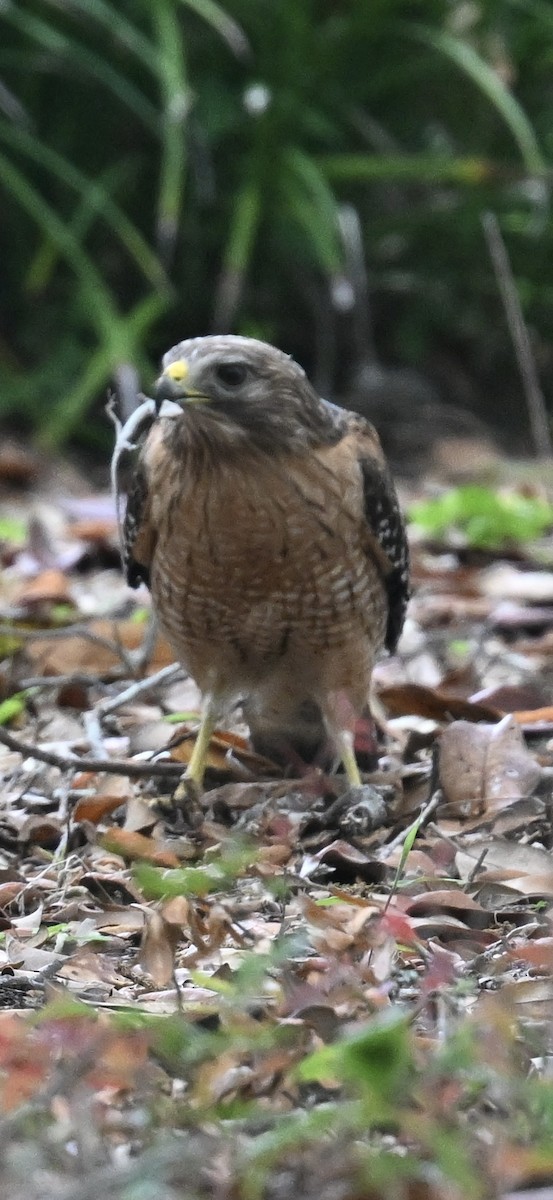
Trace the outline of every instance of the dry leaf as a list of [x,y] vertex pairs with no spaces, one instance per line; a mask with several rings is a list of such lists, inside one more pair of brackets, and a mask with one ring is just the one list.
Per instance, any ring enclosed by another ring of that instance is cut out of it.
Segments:
[[[117,640],[128,651],[135,650],[142,645],[145,634],[145,625],[132,620],[117,621],[98,620],[87,623],[87,631],[114,644],[112,649],[107,645],[92,642],[68,628],[67,637],[52,641],[38,637],[26,644],[26,654],[37,670],[49,675],[89,672],[95,676],[104,674],[116,668],[121,669],[121,658],[116,649]],[[162,637],[158,636],[146,673],[151,674],[174,662],[174,654]],[[14,628],[14,637],[18,631]]]
[[[96,789],[93,795],[85,796],[78,801],[73,811],[73,816],[76,821],[87,821],[96,824],[118,808],[132,800],[134,794],[129,779],[124,776],[111,776],[96,784]],[[89,776],[90,782],[98,777]],[[86,783],[79,783],[79,787],[86,786]],[[84,780],[86,776],[78,777]]]
[[496,725],[474,725],[465,721],[456,722],[441,733],[439,740],[439,777],[444,796],[452,811],[461,816],[468,816],[485,811],[489,802],[504,803],[530,795],[541,778],[540,768],[526,747],[522,733],[511,716],[506,716]]
[[179,860],[175,854],[161,843],[140,833],[113,827],[99,839],[100,844],[106,849],[130,860],[142,860],[166,867],[176,867],[180,865]]
[[301,877],[311,877],[324,865],[327,874],[329,869],[333,879],[338,879],[342,882],[347,881],[352,881],[358,878],[371,883],[379,882],[386,876],[387,868],[385,864],[373,858],[369,858],[365,853],[344,840],[337,839],[316,853],[305,857],[299,871]]
[[[215,730],[211,737],[206,762],[208,768],[218,772],[232,772],[232,762],[229,756],[230,754],[255,775],[280,774],[279,768],[269,759],[253,751],[246,739],[227,730]],[[187,724],[176,728],[174,735],[175,739],[184,739],[171,748],[171,758],[175,761],[188,765],[192,755],[198,730],[191,730]]]
[[168,984],[173,979],[175,951],[181,936],[181,931],[179,927],[166,921],[158,911],[148,912],[140,952],[139,959],[141,967],[152,979],[159,988]]
[[61,571],[54,569],[49,569],[42,572],[30,582],[26,583],[14,597],[14,602],[23,607],[29,607],[45,604],[56,604],[73,605],[73,598],[70,590],[67,576]]
[[462,720],[475,722],[499,720],[501,713],[492,707],[451,696],[432,688],[410,683],[400,685],[379,689],[378,698],[393,716],[416,715],[440,723],[449,722],[453,720]]
[[106,816],[120,808],[124,801],[118,796],[104,795],[106,796],[90,796],[78,801],[73,812],[74,821],[88,821],[94,824],[98,823]]
[[487,882],[487,873],[491,868],[493,881],[500,879],[508,883],[509,888],[526,895],[553,896],[553,861],[551,854],[541,848],[509,841],[498,838],[479,838],[457,852],[455,862],[460,878],[466,880],[480,861],[481,867],[476,878],[480,887]]
[[408,898],[404,910],[413,917],[417,917],[444,913],[461,919],[468,927],[484,929],[489,925],[489,913],[471,897],[459,889],[429,891],[418,896]]
[[117,525],[115,516],[111,517],[85,518],[72,522],[68,528],[67,533],[77,540],[92,542],[106,542],[113,538],[117,532]]

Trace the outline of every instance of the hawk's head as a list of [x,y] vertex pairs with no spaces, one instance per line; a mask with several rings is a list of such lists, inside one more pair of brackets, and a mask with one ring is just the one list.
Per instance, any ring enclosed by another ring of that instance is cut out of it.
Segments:
[[317,396],[301,367],[289,356],[272,346],[257,340],[233,335],[218,335],[189,339],[172,348],[164,357],[162,373],[156,385],[156,400],[160,407],[165,399],[173,403],[163,409],[167,416],[183,418],[190,428],[197,426],[205,436],[237,441],[246,438],[263,450],[292,451],[316,444],[332,443],[341,436],[341,412]]

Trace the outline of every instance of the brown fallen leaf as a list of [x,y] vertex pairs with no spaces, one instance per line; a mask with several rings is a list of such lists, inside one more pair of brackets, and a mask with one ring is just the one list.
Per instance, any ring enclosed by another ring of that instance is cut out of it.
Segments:
[[464,817],[485,811],[489,801],[508,803],[512,800],[531,795],[541,776],[540,767],[526,747],[522,733],[509,714],[496,725],[473,724],[466,721],[455,722],[441,733],[439,740],[439,778],[446,802],[450,805],[453,813]]
[[20,485],[28,484],[38,477],[40,462],[39,457],[27,448],[10,441],[5,440],[0,448],[0,480],[5,483]]
[[56,604],[73,605],[73,600],[67,576],[61,571],[56,569],[48,569],[43,571],[32,580],[24,585],[14,596],[14,602],[20,606],[29,608],[45,604]]
[[524,979],[507,982],[503,985],[502,995],[505,1000],[512,1003],[521,1018],[551,1022],[553,1015],[553,978]]
[[[247,740],[239,735],[227,730],[216,730],[212,735],[206,760],[207,767],[218,772],[228,772],[233,769],[229,759],[229,752],[254,775],[272,775],[281,773],[278,767],[270,760],[252,750]],[[171,758],[175,761],[188,765],[192,754],[197,734],[187,724],[176,728],[174,736],[178,743],[171,748]]]
[[[49,675],[66,675],[70,673],[90,673],[97,676],[122,667],[121,658],[117,651],[117,641],[128,651],[136,650],[142,645],[146,630],[143,624],[130,619],[116,622],[104,620],[92,621],[85,626],[88,632],[113,644],[113,649],[108,645],[92,642],[69,626],[65,638],[60,636],[54,640],[37,637],[25,644],[25,652],[37,671]],[[174,655],[168,644],[162,637],[158,637],[146,670],[147,676],[174,662]],[[18,629],[14,626],[14,638]]]
[[0,909],[8,905],[22,893],[25,889],[25,884],[23,880],[19,881],[14,880],[0,884]]
[[517,724],[531,731],[533,729],[539,725],[539,732],[549,732],[553,727],[553,706],[549,705],[541,708],[526,710],[520,710],[516,711],[512,714]]
[[550,694],[545,686],[532,681],[531,683],[494,685],[481,689],[469,697],[472,702],[488,704],[505,713],[520,710],[535,710],[547,704]]
[[484,929],[489,925],[489,913],[482,906],[460,889],[452,889],[429,891],[409,899],[405,906],[405,911],[412,917],[420,917],[442,913],[458,917],[469,927]]
[[19,841],[22,846],[36,845],[51,850],[55,850],[60,841],[62,830],[61,822],[53,816],[41,816],[32,814],[25,821],[19,831]]
[[161,843],[139,833],[114,827],[99,838],[99,843],[106,849],[130,860],[142,860],[166,867],[176,867],[180,865],[179,860],[175,854]]
[[[480,887],[487,879],[490,870],[492,882],[502,880],[507,883],[509,888],[524,895],[553,896],[553,860],[550,853],[540,847],[523,844],[498,838],[489,837],[472,840],[470,845],[458,850],[455,859],[455,863],[460,879],[464,881],[472,874],[477,864],[481,863],[478,879]],[[477,898],[481,895],[479,890]]]
[[430,687],[409,683],[386,687],[378,690],[378,698],[393,716],[415,715],[441,723],[448,723],[454,720],[463,720],[473,722],[492,722],[501,718],[501,712],[493,707],[448,695]]
[[326,868],[326,874],[330,868],[333,880],[351,882],[358,878],[371,883],[381,882],[387,876],[387,865],[373,858],[368,856],[361,850],[342,839],[336,839],[316,853],[305,856],[299,870],[300,877],[312,877],[322,866]]
[[146,922],[139,957],[140,965],[158,987],[162,987],[170,983],[173,977],[175,953],[179,941],[182,935],[180,926],[165,920],[161,913],[157,911],[147,913]]
[[84,518],[71,523],[68,528],[67,533],[79,541],[102,542],[109,541],[117,532],[117,525],[115,516],[111,517]]
[[83,781],[89,775],[87,783],[79,783],[81,787],[89,785],[94,781],[95,785],[94,794],[85,796],[78,801],[73,811],[73,816],[76,821],[88,821],[95,825],[111,813],[132,800],[134,792],[126,776],[104,778],[100,783],[96,782],[99,778],[84,772],[79,778]]
[[73,811],[73,817],[75,821],[88,821],[94,824],[98,824],[102,819],[118,809],[126,802],[120,796],[106,795],[102,796],[94,795],[79,800]]

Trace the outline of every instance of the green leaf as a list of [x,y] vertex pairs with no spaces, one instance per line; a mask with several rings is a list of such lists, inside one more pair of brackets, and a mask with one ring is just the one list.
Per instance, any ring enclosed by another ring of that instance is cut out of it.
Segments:
[[215,30],[237,56],[242,57],[248,53],[250,48],[247,38],[242,28],[226,10],[214,0],[179,0],[182,4],[195,13]]
[[448,183],[471,187],[487,184],[499,178],[505,169],[501,165],[480,157],[457,157],[444,154],[413,154],[407,153],[399,155],[364,153],[344,153],[317,157],[317,162],[327,178],[333,182],[359,183],[388,182],[434,185]]
[[553,526],[553,506],[546,500],[538,496],[528,496],[515,491],[497,492],[478,485],[467,485],[449,490],[439,497],[412,505],[409,512],[410,520],[421,527],[429,536],[443,536],[447,531],[456,530],[463,535],[469,545],[485,548],[500,547],[507,543],[528,541],[540,536]]
[[203,896],[222,890],[236,879],[248,865],[255,861],[256,850],[235,839],[226,846],[223,852],[211,861],[205,859],[202,866],[171,869],[160,869],[145,863],[136,864],[133,870],[134,876],[148,900],[190,895]]
[[6,725],[15,718],[21,716],[26,710],[26,701],[29,694],[26,690],[22,692],[15,693],[0,703],[0,725]]
[[158,117],[154,106],[149,102],[144,94],[129,81],[128,72],[115,70],[103,55],[98,54],[87,45],[63,33],[61,29],[50,22],[44,21],[14,4],[3,6],[1,11],[3,19],[9,21],[43,50],[69,62],[74,70],[78,70],[98,81],[134,114],[155,135],[158,128]]
[[157,52],[156,59],[162,96],[162,116],[160,124],[162,143],[162,153],[157,204],[157,219],[158,239],[162,252],[166,257],[172,254],[178,230],[183,197],[186,155],[186,133],[185,129],[191,98],[186,76],[185,52],[181,29],[173,0],[156,0],[151,9],[157,41]]
[[318,1050],[304,1059],[297,1070],[298,1077],[305,1081],[315,1080],[324,1081],[332,1078],[355,1085],[381,1119],[393,1102],[401,1102],[406,1082],[412,1066],[412,1055],[409,1036],[409,1019],[402,1010],[390,1008],[375,1016],[361,1032]]
[[154,285],[161,289],[167,289],[169,285],[167,277],[159,261],[140,232],[97,179],[93,179],[82,173],[66,158],[40,140],[32,133],[20,128],[15,129],[8,121],[0,119],[0,138],[19,152],[25,154],[34,162],[43,165],[53,176],[78,193],[82,202],[80,211],[73,218],[71,225],[73,235],[82,244],[84,234],[94,215],[102,215],[108,226],[125,247],[135,264]]
[[403,24],[403,31],[406,35],[421,41],[445,55],[469,77],[489,100],[505,122],[520,150],[524,162],[529,171],[538,175],[545,173],[547,168],[532,126],[521,106],[503,82],[499,75],[477,52],[469,43],[445,31],[414,24]]
[[17,545],[23,544],[27,538],[28,530],[26,522],[21,520],[3,515],[0,519],[0,540],[8,542]]

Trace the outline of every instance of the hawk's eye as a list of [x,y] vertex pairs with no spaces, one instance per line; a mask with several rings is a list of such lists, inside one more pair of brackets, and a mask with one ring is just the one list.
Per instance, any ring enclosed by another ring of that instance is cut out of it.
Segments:
[[236,362],[221,362],[215,369],[215,373],[218,380],[225,385],[229,387],[239,387],[245,382],[247,375],[247,368],[244,363]]

